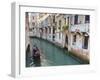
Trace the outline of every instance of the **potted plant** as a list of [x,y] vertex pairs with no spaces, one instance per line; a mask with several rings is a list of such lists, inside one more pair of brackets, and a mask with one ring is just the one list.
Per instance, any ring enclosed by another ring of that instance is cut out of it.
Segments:
[[69,26],[65,24],[64,23],[63,29],[62,27],[63,31],[67,30]]

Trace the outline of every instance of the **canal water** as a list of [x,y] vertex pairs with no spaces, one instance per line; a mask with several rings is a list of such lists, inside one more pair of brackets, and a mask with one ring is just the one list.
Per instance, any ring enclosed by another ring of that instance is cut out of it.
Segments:
[[[83,62],[77,58],[72,55],[70,55],[70,54],[67,50],[67,49],[62,48],[46,40],[38,38],[31,38],[30,40],[32,41],[30,41],[33,46],[35,44],[39,49],[41,53],[41,66],[54,66],[69,65],[76,65],[83,64]],[[26,63],[27,65],[27,66],[33,63],[30,61],[30,63],[28,59]],[[35,66],[33,65],[35,64],[31,65],[31,66]]]

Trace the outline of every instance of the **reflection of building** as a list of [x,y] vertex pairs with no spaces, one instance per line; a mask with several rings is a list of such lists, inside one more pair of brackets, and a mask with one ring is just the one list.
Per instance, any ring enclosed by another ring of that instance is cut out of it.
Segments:
[[26,20],[26,23],[28,23],[28,28],[29,30],[28,32],[30,33],[29,36],[36,36],[50,41],[59,45],[59,44],[63,47],[65,47],[69,49],[67,50],[80,54],[82,54],[83,57],[83,54],[88,55],[89,55],[89,30],[90,16],[88,15],[82,15],[66,14],[59,14],[53,13],[55,14],[47,13],[28,13],[29,17],[28,15],[28,22]]

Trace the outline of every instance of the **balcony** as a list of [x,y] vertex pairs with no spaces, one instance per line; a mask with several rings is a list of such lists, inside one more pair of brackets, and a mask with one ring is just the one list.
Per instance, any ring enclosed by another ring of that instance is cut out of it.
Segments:
[[70,27],[70,31],[73,32],[77,32],[75,31],[82,32],[89,32],[89,25],[90,27],[89,23],[84,23],[86,24],[82,24],[72,25]]

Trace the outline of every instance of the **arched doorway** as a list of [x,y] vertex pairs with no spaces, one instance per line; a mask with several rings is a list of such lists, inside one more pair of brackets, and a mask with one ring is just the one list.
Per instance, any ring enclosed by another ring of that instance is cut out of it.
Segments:
[[68,36],[66,35],[65,41],[68,46]]
[[89,36],[84,36],[84,40],[83,47],[84,49],[88,49],[88,44]]
[[43,34],[43,28],[41,28],[39,29],[40,33],[40,38],[42,38]]
[[54,25],[53,27],[53,37],[52,38],[54,42],[55,40],[55,31],[56,29]]
[[68,48],[68,35],[66,35],[65,40],[65,48]]

